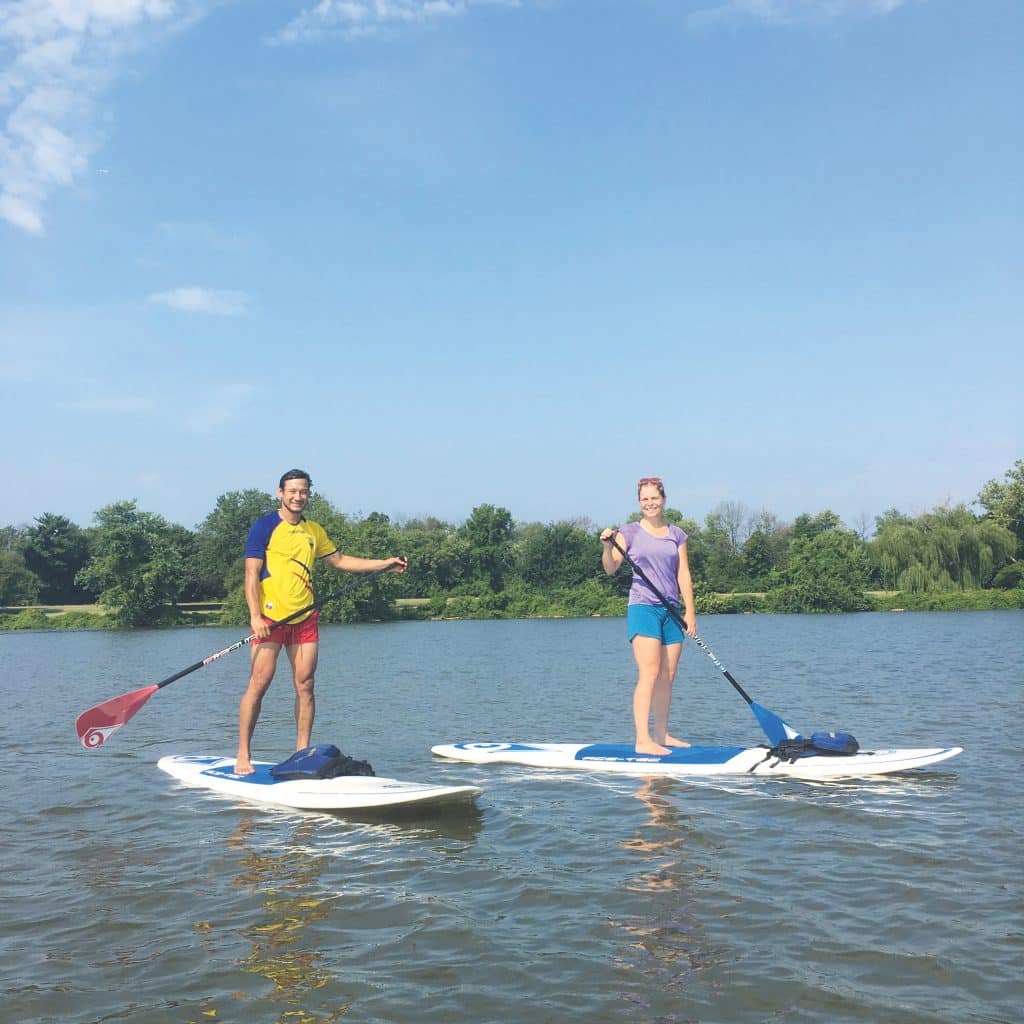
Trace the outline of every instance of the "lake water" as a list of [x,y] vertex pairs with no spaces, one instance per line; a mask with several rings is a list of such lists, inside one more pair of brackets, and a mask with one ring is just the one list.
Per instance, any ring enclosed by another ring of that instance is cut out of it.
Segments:
[[[161,679],[238,639],[237,629],[1,635],[4,767],[0,901],[0,1019],[12,1022],[325,1024],[329,1022],[701,1022],[705,1024],[1007,1024],[1024,1020],[1021,797],[1024,613],[704,617],[700,633],[753,698],[803,730],[834,728],[854,732],[864,747],[962,745],[966,752],[951,762],[882,780],[815,785],[775,779],[659,780],[453,764],[432,759],[431,743],[464,740],[628,741],[633,669],[622,620],[408,623],[324,628],[315,739],[371,761],[379,775],[482,785],[478,806],[436,817],[365,820],[262,809],[181,787],[154,766],[167,753],[231,754],[247,653],[232,654],[162,690],[104,747],[88,752],[78,744],[73,720],[86,707]],[[706,743],[761,743],[756,719],[712,663],[691,644],[684,653],[671,724],[676,734]],[[290,682],[283,663],[256,734],[255,757],[283,760],[294,741]]]

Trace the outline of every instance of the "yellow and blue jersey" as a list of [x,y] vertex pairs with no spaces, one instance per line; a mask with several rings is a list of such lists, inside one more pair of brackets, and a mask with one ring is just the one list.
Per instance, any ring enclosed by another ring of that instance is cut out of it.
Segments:
[[322,527],[317,523],[304,519],[295,524],[287,522],[275,511],[262,517],[254,523],[248,535],[245,548],[245,558],[261,558],[263,562],[260,579],[262,614],[275,621],[279,621],[313,602],[312,571],[317,559],[331,555],[337,550]]

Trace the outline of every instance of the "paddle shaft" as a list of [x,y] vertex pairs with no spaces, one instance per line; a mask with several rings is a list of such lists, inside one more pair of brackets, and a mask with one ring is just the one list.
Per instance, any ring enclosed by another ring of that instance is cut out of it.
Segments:
[[[641,568],[612,536],[609,540],[613,546],[623,557],[633,570],[645,583],[664,606],[670,615],[679,625],[685,634],[687,627],[677,609],[660,591]],[[748,704],[752,706],[753,700],[701,638],[695,635],[691,638],[694,642],[711,660]]]
[[[179,671],[157,683],[108,700],[81,713],[76,720],[76,730],[83,745],[88,749],[94,749],[102,745],[108,737],[124,726],[159,689],[201,668],[256,639],[253,633],[228,647]],[[392,564],[360,575],[359,578],[274,623],[274,627],[286,624],[359,586],[368,579],[392,570]]]
[[[354,589],[371,578],[389,571],[393,568],[389,565],[360,575],[357,579],[281,619],[272,623],[272,629],[289,623],[303,615],[316,610],[328,602],[337,598]],[[247,637],[240,639],[228,647],[177,672],[154,685],[158,689],[171,683],[250,643],[257,637],[251,632]]]

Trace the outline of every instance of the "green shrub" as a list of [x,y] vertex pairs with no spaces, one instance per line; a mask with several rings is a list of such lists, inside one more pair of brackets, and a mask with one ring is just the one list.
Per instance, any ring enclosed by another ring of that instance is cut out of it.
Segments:
[[599,580],[591,579],[578,586],[557,589],[552,593],[551,608],[553,613],[569,617],[591,617],[595,616],[622,617],[626,612],[626,599],[611,592]]
[[767,611],[766,599],[764,595],[749,593],[736,594],[698,593],[695,599],[696,610],[698,615],[716,614],[735,614]]
[[445,618],[466,619],[494,617],[478,614],[479,598],[469,595],[457,595],[450,597],[447,601],[443,614]]
[[977,589],[922,593],[902,593],[871,596],[874,610],[885,611],[897,610],[918,611],[1011,610],[1024,608],[1024,589],[1008,590],[983,590]]
[[1013,562],[1000,570],[993,579],[993,587],[1001,589],[1012,589],[1024,587],[1024,562]]
[[52,628],[49,618],[44,610],[37,608],[33,608],[24,610],[13,615],[0,616],[0,628],[8,630],[35,630]]
[[50,620],[50,628],[62,630],[79,630],[112,629],[119,628],[117,622],[110,616],[100,613],[77,611],[73,611],[54,616]]
[[221,607],[218,621],[221,625],[246,627],[250,622],[250,616],[244,593],[244,586],[238,586],[228,593]]

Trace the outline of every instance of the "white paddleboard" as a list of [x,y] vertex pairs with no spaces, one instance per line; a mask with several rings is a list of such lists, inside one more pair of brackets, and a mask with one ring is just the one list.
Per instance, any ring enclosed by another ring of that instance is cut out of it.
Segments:
[[254,772],[248,775],[234,774],[235,759],[226,757],[177,755],[162,757],[157,764],[159,768],[185,784],[260,803],[304,810],[336,811],[366,809],[429,807],[470,802],[483,791],[476,786],[443,786],[417,783],[375,776],[342,776],[328,779],[278,780],[270,776],[271,762],[253,762]]
[[814,754],[791,761],[772,756],[768,747],[694,746],[673,749],[672,753],[663,756],[638,754],[632,746],[623,744],[572,744],[505,742],[463,742],[433,746],[432,751],[436,756],[477,764],[503,763],[538,768],[587,770],[642,775],[688,776],[737,775],[768,775],[815,780],[855,778],[899,772],[940,762],[962,753],[961,747],[881,749],[840,756]]

